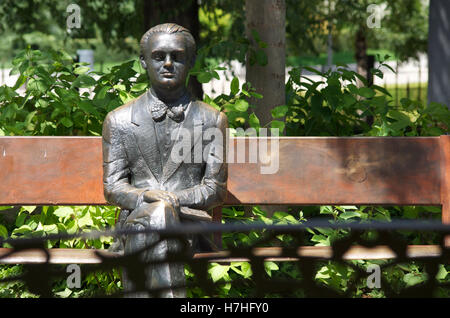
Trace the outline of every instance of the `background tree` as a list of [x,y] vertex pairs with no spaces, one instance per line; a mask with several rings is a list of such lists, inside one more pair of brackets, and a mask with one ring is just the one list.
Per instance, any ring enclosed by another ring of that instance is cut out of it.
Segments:
[[[335,0],[335,11],[330,13],[333,17],[338,30],[342,30],[349,29],[354,36],[354,50],[358,73],[367,78],[368,66],[367,52],[368,48],[381,48],[392,50],[400,61],[404,61],[410,58],[418,58],[418,53],[422,52],[426,52],[427,38],[427,6],[422,0],[406,0],[402,1],[388,0]],[[369,26],[367,22],[372,13],[367,10],[370,5],[377,5],[383,12],[380,22],[380,28]]]
[[265,126],[272,121],[271,111],[275,106],[285,105],[285,58],[286,54],[285,47],[285,18],[286,8],[284,0],[246,0],[245,4],[246,18],[246,31],[247,37],[252,39],[251,44],[255,53],[255,58],[247,58],[246,69],[246,81],[251,83],[258,93],[262,94],[263,99],[252,99],[251,103],[256,105],[255,113],[260,122],[261,126]]
[[431,0],[429,20],[430,29],[429,36],[429,47],[428,49],[429,65],[428,102],[437,102],[446,104],[450,109],[450,93],[449,89],[450,85],[450,24],[448,20],[450,16],[450,1],[442,0]]

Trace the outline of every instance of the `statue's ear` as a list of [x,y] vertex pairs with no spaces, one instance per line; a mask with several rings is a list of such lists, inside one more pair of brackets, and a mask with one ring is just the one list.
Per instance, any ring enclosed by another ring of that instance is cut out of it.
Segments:
[[141,55],[140,58],[141,66],[145,69],[147,69],[147,66],[143,55]]

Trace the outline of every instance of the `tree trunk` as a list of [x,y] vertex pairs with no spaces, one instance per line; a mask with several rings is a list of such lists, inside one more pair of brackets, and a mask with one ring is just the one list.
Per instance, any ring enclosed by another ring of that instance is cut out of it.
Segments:
[[429,75],[428,88],[428,102],[436,102],[445,104],[450,109],[450,25],[449,21],[450,13],[450,1],[446,0],[430,0],[429,17],[428,50]]
[[[263,99],[250,99],[249,101],[252,105],[256,105],[255,113],[259,120],[262,127],[268,125],[272,120],[271,110],[277,106],[285,104],[285,37],[286,7],[285,0],[246,0],[245,4],[246,20],[245,24],[247,37],[251,40],[251,45],[254,50],[261,50],[252,35],[252,29],[258,33],[260,40],[266,43],[267,47],[263,49],[267,57],[267,65],[262,66],[257,63],[252,65],[247,57],[246,68],[246,81],[251,83],[258,93],[263,95]],[[283,211],[287,208],[283,206],[265,206],[261,208],[267,212],[267,216],[271,217],[275,211]],[[252,207],[248,207],[246,211],[248,214]]]
[[[367,56],[367,46],[366,29],[364,26],[360,26],[356,34],[355,43],[355,56],[357,67],[357,73],[364,77],[367,81],[368,86],[373,86],[373,75],[370,68],[374,68],[374,62],[375,64],[374,56]],[[369,114],[365,118],[366,123],[370,126],[372,126],[374,121],[374,116]],[[358,87],[364,86],[364,85],[358,78],[357,83]]]
[[258,33],[261,40],[267,44],[267,47],[263,49],[267,57],[268,65],[262,66],[257,63],[250,65],[250,59],[247,58],[246,69],[246,81],[251,83],[256,88],[257,92],[263,95],[263,99],[251,99],[250,103],[257,106],[255,112],[260,121],[261,126],[267,125],[272,120],[271,109],[277,106],[285,104],[285,33],[286,9],[285,0],[246,0],[245,5],[246,19],[245,25],[247,38],[251,39],[253,50],[260,50],[252,35],[252,29]]
[[[365,28],[361,26],[360,27],[356,33],[355,44],[355,56],[357,67],[357,73],[361,75],[365,78],[368,78],[368,65],[367,48],[367,44],[365,32]],[[357,83],[361,84],[360,82]]]
[[[163,1],[153,0],[144,0],[144,32],[156,25],[164,23],[176,23],[190,30],[198,46],[199,43],[199,18],[198,14],[199,10],[198,0],[187,0],[183,1],[175,0],[167,0]],[[189,89],[193,95],[200,99],[203,99],[203,91],[201,83],[197,81],[196,77],[191,77],[189,83]]]
[[332,27],[331,22],[329,22],[330,24],[328,27],[328,32],[327,51],[327,70],[331,70],[333,65],[333,46]]

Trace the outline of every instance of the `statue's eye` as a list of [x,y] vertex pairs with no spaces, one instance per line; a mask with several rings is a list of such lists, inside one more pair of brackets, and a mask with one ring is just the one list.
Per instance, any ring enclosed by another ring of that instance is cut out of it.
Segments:
[[184,52],[180,51],[176,51],[171,53],[171,57],[172,61],[181,62],[185,61],[184,60]]
[[161,52],[155,52],[152,54],[152,58],[158,61],[163,61],[165,57],[163,53]]
[[180,61],[180,54],[177,52],[173,52],[172,54],[171,52],[171,57],[173,61]]

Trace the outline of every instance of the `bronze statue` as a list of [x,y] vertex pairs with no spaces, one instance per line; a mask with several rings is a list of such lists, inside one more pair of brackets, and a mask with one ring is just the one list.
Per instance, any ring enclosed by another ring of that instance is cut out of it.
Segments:
[[[187,90],[186,81],[189,69],[194,65],[196,48],[194,39],[188,30],[178,25],[169,23],[158,25],[147,31],[140,42],[142,67],[147,71],[151,87],[147,92],[131,102],[111,111],[107,116],[103,125],[103,168],[104,194],[108,202],[122,208],[118,226],[131,229],[161,228],[181,222],[212,219],[206,211],[223,203],[226,191],[227,168],[224,162],[224,140],[228,121],[225,114],[202,102],[194,100]],[[184,282],[184,264],[165,264],[146,268],[146,288],[171,287]],[[128,235],[124,242],[125,255],[155,242],[158,238],[151,234]],[[145,252],[145,260],[153,260],[163,256],[169,251],[178,249],[176,242],[164,241]],[[162,297],[185,297],[185,290],[173,288],[163,293]],[[125,272],[124,283],[124,290],[133,290],[133,283],[127,280]],[[204,138],[204,133],[209,130],[215,130],[221,134],[214,134],[214,138]],[[139,293],[134,296],[147,297],[148,293]]]

